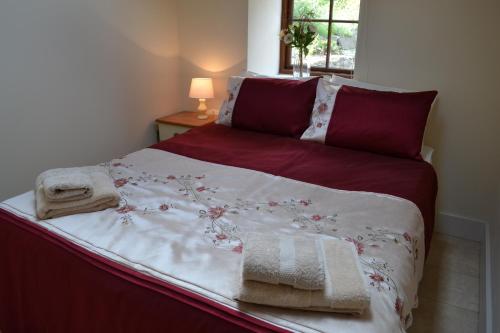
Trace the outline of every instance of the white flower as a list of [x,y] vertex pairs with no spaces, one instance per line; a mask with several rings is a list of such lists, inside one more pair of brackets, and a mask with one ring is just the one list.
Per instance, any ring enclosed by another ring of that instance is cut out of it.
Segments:
[[316,25],[310,24],[308,26],[309,31],[313,33],[316,33],[317,31],[317,27],[315,26]]
[[285,35],[283,39],[284,43],[287,44],[287,45],[292,43],[293,41],[293,35],[289,33]]
[[279,35],[280,39],[283,39],[286,34],[286,30],[284,29],[282,30],[281,30]]

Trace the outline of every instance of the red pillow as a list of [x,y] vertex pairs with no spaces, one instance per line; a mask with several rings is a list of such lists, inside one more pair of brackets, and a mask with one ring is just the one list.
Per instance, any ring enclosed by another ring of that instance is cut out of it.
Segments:
[[299,138],[308,127],[315,99],[317,85],[319,78],[310,79],[306,81],[300,80],[277,79],[267,78],[246,78],[241,85],[234,108],[232,118],[232,126],[238,128],[249,130]]
[[361,150],[401,157],[421,160],[420,154],[427,118],[434,100],[437,95],[437,91],[416,92],[408,93],[387,92],[371,90],[347,86],[342,86],[337,95],[331,119],[328,128],[325,141],[326,144],[339,147]]

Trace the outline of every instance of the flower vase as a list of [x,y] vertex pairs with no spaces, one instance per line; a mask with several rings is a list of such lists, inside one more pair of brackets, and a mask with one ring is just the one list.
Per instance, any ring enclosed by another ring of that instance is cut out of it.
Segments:
[[293,65],[293,77],[296,78],[310,77],[310,65],[307,60],[305,56],[301,53],[294,58]]

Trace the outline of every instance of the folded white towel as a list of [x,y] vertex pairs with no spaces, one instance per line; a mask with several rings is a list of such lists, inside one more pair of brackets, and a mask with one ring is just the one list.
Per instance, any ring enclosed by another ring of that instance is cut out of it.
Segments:
[[358,256],[353,244],[346,241],[331,239],[323,239],[322,246],[324,252],[326,277],[324,290],[314,291],[297,289],[290,286],[276,285],[246,280],[242,280],[241,287],[236,299],[241,301],[265,305],[316,311],[360,314],[369,306],[370,298],[359,262]]
[[77,167],[75,168],[65,168],[53,169],[43,172],[38,176],[36,182],[38,188],[39,185],[43,186],[46,199],[51,202],[63,202],[84,199],[92,196],[93,192],[93,184],[89,173],[96,172],[95,167]]
[[247,235],[243,252],[242,271],[243,279],[267,283],[276,285],[281,284],[291,285],[295,288],[309,290],[319,290],[323,289],[325,284],[324,257],[319,238],[308,237],[275,236],[255,233],[251,233]]
[[105,167],[95,166],[87,169],[93,188],[93,192],[92,196],[79,200],[56,202],[51,202],[47,199],[45,190],[43,184],[37,179],[35,192],[36,202],[36,210],[38,218],[44,219],[82,213],[92,212],[118,206],[120,199],[120,195],[115,189],[113,181]]

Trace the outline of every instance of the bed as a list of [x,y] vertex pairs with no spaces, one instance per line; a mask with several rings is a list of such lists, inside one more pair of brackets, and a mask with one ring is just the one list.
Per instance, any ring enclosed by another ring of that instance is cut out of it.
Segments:
[[[282,332],[286,331],[389,332],[403,331],[411,325],[411,311],[418,303],[416,295],[432,233],[437,185],[434,169],[429,163],[334,147],[285,137],[242,130],[214,124],[196,129],[106,164],[123,198],[120,208],[38,222],[34,215],[33,194],[29,192],[0,203],[0,329],[3,333],[44,331],[57,332],[157,332],[161,331],[206,332]],[[242,248],[241,233],[255,230],[270,232],[324,234],[348,240],[356,244],[372,299],[370,309],[359,317],[339,314],[306,312],[239,303],[232,299],[238,284],[239,263]]]

